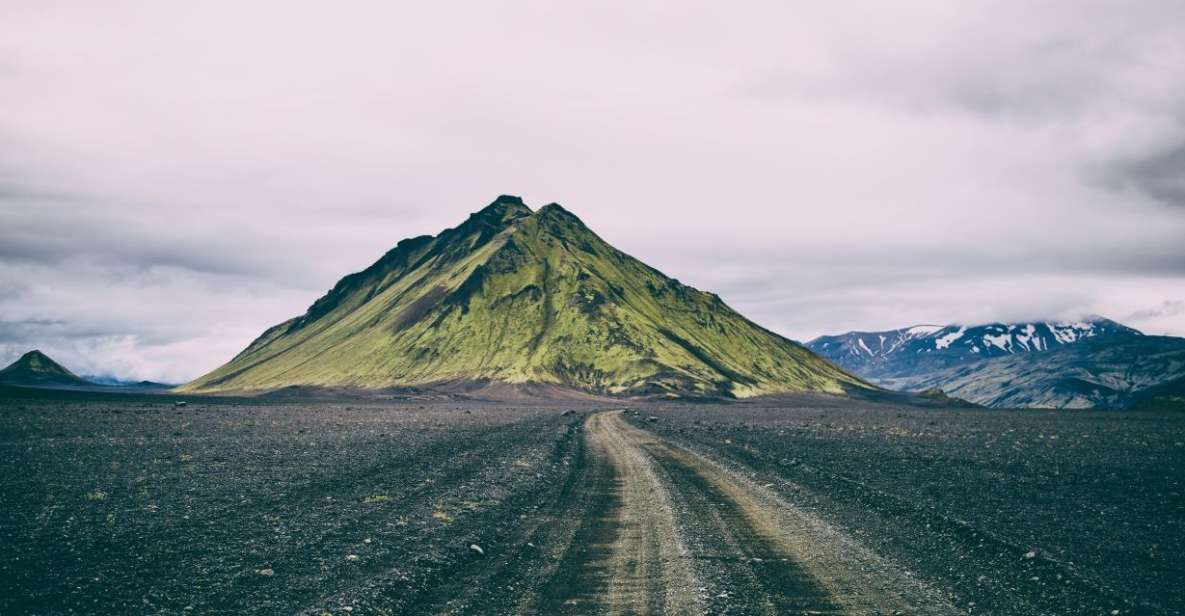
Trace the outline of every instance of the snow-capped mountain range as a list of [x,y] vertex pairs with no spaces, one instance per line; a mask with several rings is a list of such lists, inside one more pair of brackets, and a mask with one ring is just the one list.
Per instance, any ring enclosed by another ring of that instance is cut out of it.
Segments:
[[1150,396],[1175,400],[1174,404],[1185,404],[1180,392],[1185,390],[1185,339],[1166,336],[1147,336],[1134,329],[1098,316],[1071,322],[1044,321],[974,325],[922,325],[880,332],[855,332],[818,338],[806,344],[811,350],[850,371],[888,389],[917,392],[939,387],[947,394],[986,406],[1075,408],[1094,407],[1123,408],[1144,405]]
[[960,325],[917,325],[906,328],[877,332],[852,332],[831,336],[822,336],[806,343],[812,351],[846,368],[864,376],[877,376],[878,366],[921,360],[930,364],[940,357],[942,365],[1019,353],[1043,352],[1092,338],[1115,336],[1141,336],[1141,332],[1102,317],[1092,317],[1078,321],[1066,322],[1043,321],[1015,323],[992,323],[972,326]]

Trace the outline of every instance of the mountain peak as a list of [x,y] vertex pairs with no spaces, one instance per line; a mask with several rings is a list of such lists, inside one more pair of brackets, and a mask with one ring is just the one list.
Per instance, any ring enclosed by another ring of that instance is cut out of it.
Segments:
[[4,369],[0,371],[0,383],[12,385],[25,386],[87,385],[91,384],[62,366],[39,350],[35,349],[26,353]]
[[25,353],[10,366],[23,366],[35,370],[41,371],[46,370],[50,371],[59,370],[64,372],[68,371],[38,349],[34,349]]
[[541,216],[559,216],[566,215],[576,217],[558,203],[551,202],[540,208],[538,214]]
[[608,394],[744,396],[797,391],[841,392],[870,386],[785,339],[755,325],[711,295],[682,285],[609,245],[559,204],[551,203],[532,213],[519,197],[502,196],[457,227],[396,248],[369,269],[347,276],[303,315],[269,329],[229,363],[182,388],[188,391],[259,391],[294,386],[379,388],[395,387],[462,388],[467,383],[556,386]]
[[532,211],[526,206],[521,197],[509,195],[501,195],[484,208],[470,215],[469,220],[477,219],[498,224],[505,224],[517,219],[532,215]]
[[1082,317],[1080,322],[1109,330],[1114,333],[1122,333],[1140,335],[1144,334],[1136,329],[1122,324],[1116,321],[1097,314],[1089,314]]
[[584,232],[592,233],[579,217],[567,210],[557,203],[552,202],[542,207],[534,214],[534,218],[541,227],[556,235],[561,235]]

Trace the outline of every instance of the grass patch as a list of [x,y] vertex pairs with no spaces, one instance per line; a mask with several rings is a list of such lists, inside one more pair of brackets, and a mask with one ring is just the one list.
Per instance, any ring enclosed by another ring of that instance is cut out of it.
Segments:
[[432,518],[433,518],[443,523],[450,523],[454,520],[447,512],[438,509],[432,513]]
[[100,489],[96,489],[86,493],[84,496],[87,501],[94,502],[105,501],[108,497],[108,493]]
[[367,504],[378,504],[390,502],[393,498],[386,494],[380,493],[376,493],[367,496],[362,499],[362,503]]

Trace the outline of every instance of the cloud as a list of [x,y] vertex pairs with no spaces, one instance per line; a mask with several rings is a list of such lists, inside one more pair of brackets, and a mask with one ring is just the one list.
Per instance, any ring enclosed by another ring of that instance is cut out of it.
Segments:
[[1109,184],[1120,189],[1130,189],[1146,195],[1166,204],[1178,207],[1185,207],[1185,141],[1162,151],[1153,152],[1136,159],[1117,161],[1108,169],[1104,178]]
[[[815,43],[806,51],[795,49],[804,61],[772,53],[773,66],[741,81],[754,96],[820,98],[842,104],[895,105],[909,112],[940,113],[954,109],[1006,120],[1076,121],[1081,114],[1109,108],[1120,112],[1135,107],[1172,109],[1165,97],[1181,94],[1179,81],[1162,79],[1165,74],[1181,66],[1184,47],[1178,35],[1185,10],[1178,2],[1160,1],[1133,5],[1114,2],[1090,2],[1068,7],[1060,3],[916,3],[891,10],[897,27],[870,32],[867,15],[845,15],[842,6],[801,19],[801,6],[787,10],[799,17],[791,32]],[[884,18],[889,11],[873,10],[874,16]]]
[[1140,310],[1132,313],[1126,318],[1133,320],[1146,320],[1161,317],[1185,314],[1185,301],[1179,300],[1170,301],[1166,300],[1156,308]]
[[17,282],[22,291],[0,299],[0,363],[7,363],[32,348],[39,348],[75,372],[171,382],[187,381],[197,371],[212,369],[260,334],[259,323],[282,321],[312,293],[262,279],[157,266],[132,271],[110,268],[101,263],[70,260],[62,263],[31,265],[0,262],[0,280]]
[[215,238],[194,238],[175,233],[149,231],[113,224],[104,227],[101,234],[92,233],[96,227],[92,221],[52,217],[42,210],[26,220],[10,215],[0,233],[0,259],[10,263],[29,263],[59,265],[71,259],[85,259],[117,268],[173,267],[203,273],[246,274],[263,274],[262,264],[253,261],[250,254],[243,254],[230,242]]
[[[607,240],[675,277],[720,294],[744,314],[794,337],[931,320],[995,319],[1079,312],[1125,315],[1185,297],[1185,218],[1180,181],[1185,127],[1185,5],[1153,2],[922,2],[861,8],[799,3],[538,3],[400,6],[363,2],[347,8],[281,3],[9,3],[0,8],[0,273],[0,360],[38,345],[83,371],[182,381],[224,362],[265,327],[299,313],[342,275],[363,268],[401,239],[450,227],[500,193],[521,194],[531,203],[562,202]],[[1164,314],[1146,322],[1157,330],[1185,334],[1185,315]]]

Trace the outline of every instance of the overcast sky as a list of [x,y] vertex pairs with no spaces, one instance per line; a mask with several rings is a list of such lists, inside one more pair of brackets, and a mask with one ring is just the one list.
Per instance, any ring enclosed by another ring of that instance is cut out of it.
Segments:
[[919,2],[891,3],[565,2],[511,3],[73,2],[0,1],[0,363],[36,346],[78,372],[181,382],[222,364],[268,326],[298,314],[344,274],[364,268],[400,239],[452,227],[502,193],[522,195],[531,207],[560,201],[609,242],[676,278],[719,295],[751,319],[793,338],[915,324],[1072,317],[1096,312],[1152,333],[1185,334],[1185,2]]

